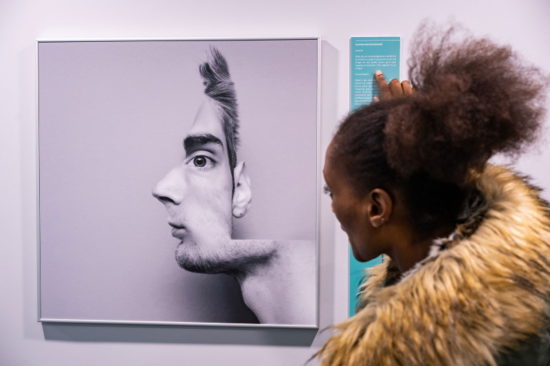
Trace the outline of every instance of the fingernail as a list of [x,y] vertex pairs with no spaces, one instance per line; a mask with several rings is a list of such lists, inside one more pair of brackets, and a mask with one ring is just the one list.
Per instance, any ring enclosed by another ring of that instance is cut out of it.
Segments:
[[376,76],[378,76],[382,75],[382,72],[380,70],[376,70],[375,73]]

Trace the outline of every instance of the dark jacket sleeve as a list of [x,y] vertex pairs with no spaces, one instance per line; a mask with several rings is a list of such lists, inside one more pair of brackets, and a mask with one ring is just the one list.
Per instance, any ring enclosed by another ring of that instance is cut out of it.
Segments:
[[500,355],[498,363],[499,366],[550,366],[550,330],[546,334],[540,337],[532,339],[525,343],[517,350],[504,353]]

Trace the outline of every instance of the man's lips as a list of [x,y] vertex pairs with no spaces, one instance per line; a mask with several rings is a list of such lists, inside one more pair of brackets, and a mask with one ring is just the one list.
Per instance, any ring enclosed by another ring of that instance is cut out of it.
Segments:
[[173,236],[181,240],[183,240],[187,233],[187,230],[185,226],[181,224],[177,223],[169,222],[169,224],[172,228],[172,236]]

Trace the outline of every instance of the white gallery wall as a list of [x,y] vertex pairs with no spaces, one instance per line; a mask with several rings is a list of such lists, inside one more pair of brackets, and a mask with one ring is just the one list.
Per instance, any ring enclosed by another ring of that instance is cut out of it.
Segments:
[[[0,365],[219,365],[302,365],[327,337],[308,330],[139,326],[43,325],[37,322],[37,176],[36,119],[37,39],[118,39],[294,37],[319,36],[322,40],[321,150],[325,148],[337,123],[348,111],[349,99],[348,74],[349,36],[402,36],[402,75],[406,74],[405,62],[410,38],[418,24],[426,18],[441,22],[452,20],[462,23],[476,34],[489,36],[502,43],[509,43],[521,54],[550,74],[550,0],[501,1],[467,0],[458,2],[431,0],[403,1],[313,1],[281,0],[269,2],[246,0],[225,1],[219,0],[185,1],[163,0],[78,1],[58,0],[1,0],[0,5],[0,235]],[[345,318],[347,311],[347,242],[331,215],[329,200],[325,196],[321,200],[320,326],[324,328]],[[549,131],[537,148],[517,161],[520,170],[532,176],[536,184],[548,190],[544,197],[550,198],[550,149],[546,146],[550,135]],[[545,127],[550,129],[550,118]]]

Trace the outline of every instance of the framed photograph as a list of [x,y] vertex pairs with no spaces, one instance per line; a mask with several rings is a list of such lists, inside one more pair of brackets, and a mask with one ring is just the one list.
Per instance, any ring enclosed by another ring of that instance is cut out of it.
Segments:
[[317,38],[288,39],[50,41],[38,41],[39,241],[39,321],[48,322],[222,325],[316,328],[318,324],[318,207],[319,187],[318,108],[319,42]]

